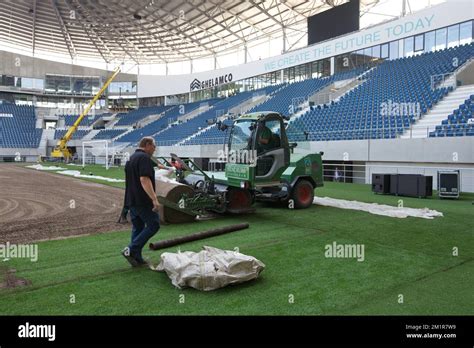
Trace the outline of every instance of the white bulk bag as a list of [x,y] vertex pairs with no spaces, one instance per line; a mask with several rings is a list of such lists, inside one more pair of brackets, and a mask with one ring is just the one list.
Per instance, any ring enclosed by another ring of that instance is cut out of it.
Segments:
[[192,287],[199,290],[209,291],[230,285],[245,282],[257,278],[265,266],[262,262],[252,256],[248,256],[234,251],[224,250],[208,246],[204,246],[202,251],[198,253],[187,251],[185,252],[173,253],[166,252],[161,255],[161,260],[155,271],[165,271],[171,280],[173,285],[179,288],[186,287]]

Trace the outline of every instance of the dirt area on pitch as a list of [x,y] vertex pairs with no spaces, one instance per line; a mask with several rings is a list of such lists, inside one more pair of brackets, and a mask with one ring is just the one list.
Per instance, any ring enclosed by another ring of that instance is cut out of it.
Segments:
[[129,225],[124,225],[116,223],[122,207],[124,190],[73,178],[66,177],[56,174],[38,171],[15,165],[3,164],[0,167],[0,243],[23,243],[44,240],[62,238],[79,235],[129,229]]
[[21,287],[29,285],[31,285],[31,281],[28,280],[23,278],[16,277],[15,272],[16,274],[16,269],[9,269],[5,267],[0,267],[0,289],[11,288]]

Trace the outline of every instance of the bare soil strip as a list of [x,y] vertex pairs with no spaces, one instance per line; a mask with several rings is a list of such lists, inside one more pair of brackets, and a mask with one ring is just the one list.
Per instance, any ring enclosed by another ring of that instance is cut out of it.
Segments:
[[116,223],[122,207],[124,191],[120,189],[45,172],[37,171],[10,164],[1,164],[0,169],[0,243],[27,243],[42,240],[120,230],[125,230],[129,227]]

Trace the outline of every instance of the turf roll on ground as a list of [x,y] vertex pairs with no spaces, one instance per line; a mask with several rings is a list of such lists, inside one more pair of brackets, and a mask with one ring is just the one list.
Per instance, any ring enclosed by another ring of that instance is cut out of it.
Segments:
[[242,224],[237,224],[209,230],[177,238],[173,239],[165,240],[158,242],[149,244],[150,250],[156,250],[165,248],[197,240],[204,239],[210,237],[224,234],[245,229],[249,227],[249,223],[240,223]]

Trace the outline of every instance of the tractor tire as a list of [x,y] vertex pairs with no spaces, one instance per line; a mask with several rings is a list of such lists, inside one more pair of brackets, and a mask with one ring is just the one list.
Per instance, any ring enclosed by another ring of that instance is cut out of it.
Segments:
[[294,203],[294,207],[297,209],[304,209],[309,207],[312,205],[314,197],[314,188],[310,181],[303,179],[299,179],[292,189],[291,198]]
[[249,190],[242,189],[236,188],[230,188],[227,193],[227,202],[226,211],[230,213],[239,214],[243,212],[246,212],[250,210],[253,203],[252,196]]

